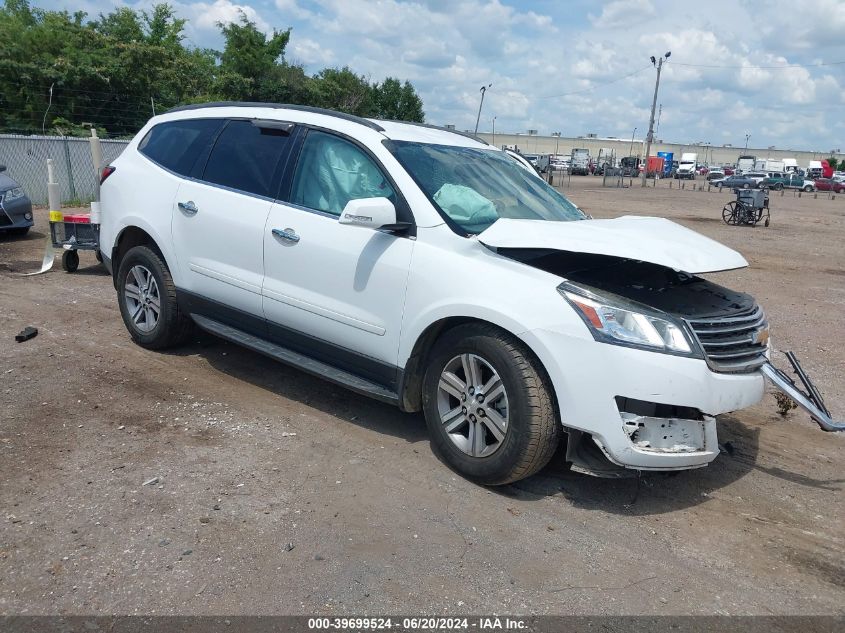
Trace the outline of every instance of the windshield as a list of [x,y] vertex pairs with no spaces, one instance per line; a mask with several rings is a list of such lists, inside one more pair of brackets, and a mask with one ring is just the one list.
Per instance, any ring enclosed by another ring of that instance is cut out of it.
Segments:
[[529,173],[503,152],[493,149],[487,149],[395,141],[391,144],[393,153],[439,211],[467,234],[481,233],[500,218],[564,221],[587,219],[585,214],[566,198],[539,178]]

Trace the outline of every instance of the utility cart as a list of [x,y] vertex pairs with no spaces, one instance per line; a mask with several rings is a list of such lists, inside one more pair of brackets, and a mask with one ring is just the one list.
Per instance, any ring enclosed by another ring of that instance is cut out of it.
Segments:
[[725,205],[722,212],[723,221],[730,225],[739,225],[754,226],[765,217],[764,226],[768,227],[770,224],[769,197],[767,189],[733,189],[737,199]]
[[63,249],[62,266],[65,271],[71,273],[77,270],[79,263],[78,250],[94,251],[98,261],[102,261],[99,249],[99,225],[91,222],[92,213],[78,214],[64,214],[60,211],[50,211],[50,230],[53,247]]

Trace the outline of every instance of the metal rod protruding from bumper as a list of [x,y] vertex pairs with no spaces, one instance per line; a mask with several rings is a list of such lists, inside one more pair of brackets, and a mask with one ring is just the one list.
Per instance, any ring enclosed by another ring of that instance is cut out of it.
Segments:
[[760,369],[761,373],[776,387],[790,398],[811,416],[823,430],[831,432],[838,431],[845,431],[845,421],[841,422],[834,421],[829,413],[810,399],[782,372],[767,361]]

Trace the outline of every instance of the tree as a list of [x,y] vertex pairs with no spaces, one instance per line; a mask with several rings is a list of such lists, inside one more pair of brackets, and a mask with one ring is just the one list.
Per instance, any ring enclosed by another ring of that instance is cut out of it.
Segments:
[[[827,159],[827,161],[831,168],[835,171],[837,170],[837,166],[840,166],[840,161],[836,158],[831,156],[831,157]],[[845,160],[843,160],[843,163],[845,163]]]
[[259,100],[269,102],[310,105],[315,103],[316,80],[308,76],[301,65],[293,65],[283,62],[276,66],[262,78],[259,84]]
[[[246,15],[241,9],[238,23],[233,22],[228,24],[217,22],[225,40],[225,47],[220,56],[220,69],[222,74],[230,76],[223,83],[228,94],[235,98],[250,100],[258,100],[260,95],[260,86],[265,79],[274,69],[282,56],[290,38],[290,29],[281,32],[274,29],[272,36],[268,39]],[[237,87],[237,92],[231,93],[232,87]]]
[[181,43],[184,38],[183,31],[187,21],[176,17],[172,7],[167,4],[155,4],[152,12],[142,11],[143,19],[146,29],[146,40],[149,45],[163,46],[169,49],[181,48]]
[[424,122],[423,104],[412,85],[406,80],[403,85],[398,79],[388,77],[380,84],[375,84],[373,88],[375,109],[374,116],[385,119],[415,122]]
[[145,40],[145,35],[139,14],[133,10],[125,7],[116,9],[115,11],[107,15],[100,14],[98,20],[91,23],[91,28],[103,35],[114,38],[119,41],[126,42],[140,42]]
[[357,75],[346,65],[343,69],[331,68],[325,69],[318,73],[314,78],[316,84],[314,89],[315,105],[361,116],[371,116],[373,108],[373,93],[372,88],[365,77]]
[[90,20],[84,12],[50,11],[33,7],[28,0],[0,0],[0,130],[26,132],[60,130],[71,134],[80,133],[92,126],[123,136],[133,135],[153,114],[181,104],[219,100],[268,101],[321,106],[360,115],[416,121],[423,121],[422,103],[411,84],[389,77],[379,85],[345,67],[325,69],[310,77],[300,65],[290,64],[283,57],[291,36],[290,29],[264,34],[242,11],[235,23],[218,25],[226,41],[223,52],[187,46],[184,42],[185,19],[178,18],[171,4],[153,4],[149,10],[136,10],[123,6]]

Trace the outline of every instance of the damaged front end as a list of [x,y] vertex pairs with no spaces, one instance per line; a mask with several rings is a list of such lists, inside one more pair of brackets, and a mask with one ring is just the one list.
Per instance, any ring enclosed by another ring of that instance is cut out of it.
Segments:
[[634,446],[641,450],[668,453],[693,453],[715,448],[716,439],[712,432],[715,428],[715,417],[703,413],[697,409],[689,407],[665,405],[616,396],[616,400],[624,430]]
[[[753,404],[746,399],[736,399],[723,391],[728,380],[763,376],[803,408],[826,430],[845,430],[845,425],[833,421],[820,396],[791,353],[787,355],[807,393],[800,390],[794,382],[770,363],[769,325],[765,313],[750,295],[725,288],[707,279],[658,264],[593,253],[578,253],[548,249],[524,248],[498,248],[499,253],[566,279],[558,289],[583,320],[596,341],[660,354],[704,361],[713,379],[701,382],[701,389],[714,384],[710,407],[695,408],[689,405],[697,399],[655,383],[655,392],[662,392],[663,402],[647,402],[624,392],[615,396],[618,424],[631,446],[626,459],[621,459],[596,436],[580,430],[569,436],[576,442],[568,457],[580,471],[607,476],[613,469],[599,467],[594,450],[585,450],[585,443],[597,445],[606,459],[627,468],[664,468],[657,463],[665,460],[669,469],[703,466],[719,452],[715,416]],[[641,455],[646,467],[631,464],[632,452]],[[669,466],[669,458],[684,466]]]
[[821,395],[799,363],[796,357],[790,350],[785,353],[795,373],[806,389],[806,393],[799,388],[794,381],[783,372],[770,363],[765,364],[760,368],[763,375],[777,388],[811,416],[814,421],[824,430],[830,432],[845,431],[845,421],[834,421],[829,411],[825,405]]

